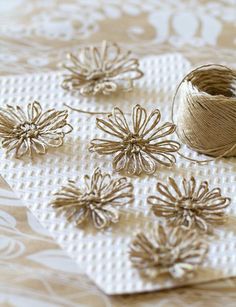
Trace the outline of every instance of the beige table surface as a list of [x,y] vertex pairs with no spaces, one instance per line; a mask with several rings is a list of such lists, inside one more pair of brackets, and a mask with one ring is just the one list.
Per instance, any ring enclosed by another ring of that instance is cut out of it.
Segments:
[[[182,52],[194,65],[216,62],[235,67],[236,27],[236,0],[207,1],[203,0],[92,0],[0,0],[0,72],[1,76],[57,69],[58,64],[69,50],[75,50],[79,46],[99,42],[104,39],[116,41],[140,55],[153,54],[161,54],[167,52]],[[53,241],[37,222],[33,216],[1,179],[0,187],[0,306],[81,306],[102,307],[115,306],[119,307],[184,306],[230,306],[236,306],[236,278],[197,286],[155,293],[130,296],[107,297],[83,275],[78,271],[75,265]]]

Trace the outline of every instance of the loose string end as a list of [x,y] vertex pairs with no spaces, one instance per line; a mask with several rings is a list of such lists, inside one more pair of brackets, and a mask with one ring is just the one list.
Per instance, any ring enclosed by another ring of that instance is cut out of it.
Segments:
[[92,115],[108,115],[112,113],[110,112],[97,112],[87,111],[75,108],[70,106],[65,103],[63,103],[63,105],[73,111],[74,111],[85,114]]

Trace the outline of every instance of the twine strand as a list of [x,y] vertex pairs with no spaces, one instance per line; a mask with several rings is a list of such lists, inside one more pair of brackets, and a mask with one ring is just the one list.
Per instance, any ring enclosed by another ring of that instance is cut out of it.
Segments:
[[94,115],[108,115],[112,113],[110,112],[97,112],[87,111],[80,109],[75,108],[70,106],[65,103],[63,105],[70,109],[70,110],[85,114]]
[[[65,103],[63,105],[70,109],[70,110],[75,111],[79,113],[81,113],[89,115],[109,115],[113,113],[111,112],[104,112],[100,111],[102,112],[87,111],[80,109],[75,108],[70,106]],[[125,115],[129,115],[132,113],[128,112],[124,112]]]

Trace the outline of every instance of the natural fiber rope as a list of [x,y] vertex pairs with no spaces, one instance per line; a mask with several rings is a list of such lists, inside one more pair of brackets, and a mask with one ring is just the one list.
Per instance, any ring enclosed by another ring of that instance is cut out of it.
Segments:
[[[224,157],[236,156],[236,73],[232,70],[222,65],[208,64],[197,68],[186,75],[177,88],[176,92],[173,99],[172,110],[172,121],[176,123],[177,128],[176,132],[180,140],[194,150],[201,153],[214,157],[218,159]],[[179,95],[180,104],[176,113],[176,120],[174,120],[176,96]],[[199,163],[213,161],[211,160],[198,161],[187,157],[179,153],[182,156],[192,161]]]

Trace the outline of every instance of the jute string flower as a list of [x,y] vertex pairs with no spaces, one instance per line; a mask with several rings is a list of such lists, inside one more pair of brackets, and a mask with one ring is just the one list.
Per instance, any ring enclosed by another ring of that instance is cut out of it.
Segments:
[[130,175],[138,175],[142,173],[151,174],[156,171],[157,164],[161,164],[167,166],[171,166],[176,162],[174,154],[180,147],[178,142],[166,139],[165,137],[172,134],[175,130],[175,125],[167,122],[158,127],[161,116],[160,112],[157,108],[148,115],[146,110],[139,105],[133,107],[131,118],[133,124],[129,125],[123,112],[118,107],[114,108],[112,114],[108,115],[106,120],[97,117],[97,127],[106,133],[115,138],[115,140],[109,139],[93,139],[91,142],[90,150],[102,155],[114,155],[113,162],[113,168],[117,171],[123,171]]
[[173,229],[164,228],[162,225],[158,225],[153,231],[152,235],[148,236],[144,233],[140,233],[132,240],[130,248],[130,259],[134,267],[138,269],[142,275],[151,279],[155,279],[160,275],[169,275],[175,279],[182,279],[192,277],[198,268],[203,262],[208,250],[208,244],[200,238],[195,230],[186,231],[181,226]]
[[65,135],[71,132],[73,128],[67,121],[68,114],[68,110],[58,111],[54,109],[50,109],[43,112],[42,108],[39,102],[34,101],[34,102],[28,104],[26,112],[19,106],[14,106],[8,105],[4,108],[0,107],[0,137],[2,140],[2,146],[6,148],[6,152],[14,151],[17,159],[27,154],[32,158],[34,153],[39,154],[45,154],[50,147],[59,147],[63,145]]
[[[195,151],[218,158],[236,156],[236,75],[235,71],[221,65],[211,64],[199,67],[188,74],[182,81],[178,87],[174,99],[172,113],[173,122],[176,122],[177,126],[176,132],[181,141]],[[175,108],[175,102],[178,95],[179,106]],[[196,162],[207,162],[212,160],[200,161],[191,159]]]
[[77,90],[82,95],[87,96],[100,94],[109,95],[120,90],[123,91],[130,91],[133,87],[133,81],[142,77],[143,73],[139,68],[139,62],[137,58],[132,57],[130,51],[122,53],[120,47],[115,43],[111,43],[103,41],[100,48],[92,46],[83,48],[79,51],[78,56],[69,53],[68,58],[69,62],[63,66],[71,73],[66,75],[62,85],[63,88],[67,90]]
[[169,178],[168,186],[158,181],[157,186],[158,196],[149,196],[147,200],[150,205],[152,205],[152,210],[156,216],[163,217],[167,219],[170,225],[177,226],[183,226],[188,229],[192,228],[196,228],[205,232],[209,231],[211,226],[221,224],[224,222],[226,217],[225,210],[230,204],[230,198],[222,196],[220,188],[209,189],[208,181],[203,181],[198,186],[194,176],[189,181],[184,178],[182,181],[182,186],[178,186],[176,182],[173,178]]
[[99,168],[96,168],[91,177],[87,175],[84,178],[85,186],[79,184],[72,180],[69,180],[67,184],[61,187],[61,189],[56,193],[54,198],[51,202],[52,206],[66,212],[67,218],[69,221],[74,220],[77,226],[80,226],[86,222],[90,222],[98,229],[102,229],[107,227],[112,223],[117,223],[119,220],[119,212],[117,208],[131,202],[133,198],[133,185],[124,177],[117,178],[113,179],[109,174],[105,173],[103,174]]

